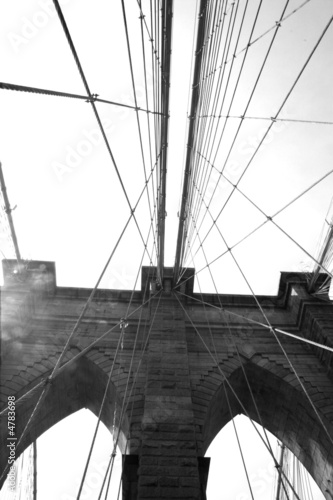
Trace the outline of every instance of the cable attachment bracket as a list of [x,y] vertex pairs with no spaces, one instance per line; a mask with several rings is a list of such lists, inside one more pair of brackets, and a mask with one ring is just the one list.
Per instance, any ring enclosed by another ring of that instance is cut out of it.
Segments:
[[96,94],[91,94],[91,96],[84,102],[90,103],[94,102],[98,99],[99,95],[100,94],[98,94],[94,93]]
[[120,320],[120,324],[119,324],[121,328],[127,328],[129,324],[126,319],[127,318],[121,318]]

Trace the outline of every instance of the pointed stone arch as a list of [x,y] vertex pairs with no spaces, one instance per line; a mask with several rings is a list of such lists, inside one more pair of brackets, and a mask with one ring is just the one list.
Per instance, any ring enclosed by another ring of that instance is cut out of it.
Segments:
[[[25,437],[16,451],[16,458],[36,439],[53,426],[70,415],[83,408],[88,408],[97,418],[109,376],[97,365],[86,357],[81,357],[55,378],[41,407],[33,420]],[[18,437],[25,427],[40,395],[42,389],[40,388],[33,392],[25,399],[24,395],[30,388],[28,384],[25,389],[17,393],[17,398],[23,396],[22,400],[16,405],[16,433]],[[109,386],[106,401],[101,417],[102,421],[111,432],[113,424],[115,403],[120,409],[122,402],[115,385],[112,381]],[[128,420],[126,414],[120,426],[120,433],[118,445],[122,453],[126,451],[126,436],[128,432]],[[4,425],[1,434],[1,470],[5,469],[7,457],[5,446],[7,435]],[[34,380],[34,385],[38,384],[40,377]],[[6,477],[1,480],[0,487],[1,487]],[[68,441],[68,435],[63,439]]]
[[[262,425],[286,445],[306,468],[320,488],[326,498],[330,498],[328,492],[330,488],[333,475],[333,447],[320,423],[305,394],[294,385],[275,374],[271,370],[264,368],[252,361],[248,361],[244,366],[260,416],[259,418],[244,376],[242,368],[236,368],[228,378],[231,385],[252,420]],[[215,437],[219,432],[231,419],[227,401],[228,396],[233,416],[245,412],[228,386],[222,383],[212,397],[208,407],[203,427],[203,445],[202,450],[204,454]],[[331,436],[333,435],[333,424],[332,419],[327,418],[318,404],[320,392],[314,389],[310,392],[322,419]],[[329,402],[326,398],[325,407],[333,405],[333,392]],[[332,383],[327,379],[328,384]]]

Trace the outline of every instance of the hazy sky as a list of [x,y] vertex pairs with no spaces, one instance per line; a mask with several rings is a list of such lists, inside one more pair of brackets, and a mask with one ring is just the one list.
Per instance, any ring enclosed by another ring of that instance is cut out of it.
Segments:
[[[24,258],[56,261],[58,286],[93,286],[129,215],[129,210],[90,105],[83,101],[0,90],[0,157],[12,206],[17,205],[14,217],[21,252]],[[331,169],[332,141],[331,126],[313,121],[332,122],[333,31],[330,27],[278,117],[292,121],[276,122],[239,186],[267,215],[273,215]],[[2,0],[0,4],[0,30],[1,81],[84,95],[84,88],[60,24],[49,0],[24,0],[9,3]],[[270,122],[296,78],[333,12],[331,0],[311,0],[282,24],[250,106],[242,127],[227,164],[226,175],[232,182],[236,182],[253,154]],[[95,1],[93,6],[88,0],[66,0],[61,4],[91,90],[102,98],[133,105],[133,97],[120,2]],[[172,61],[166,232],[166,265],[173,265],[175,252],[181,184],[186,148],[186,131],[196,5],[192,0],[175,0]],[[311,258],[271,223],[267,224],[235,249],[235,255],[256,294],[276,294],[281,270],[303,271],[312,268]],[[135,114],[132,110],[96,103],[130,200],[133,205],[145,183]],[[316,255],[318,240],[332,196],[333,178],[329,176],[275,219],[283,229],[312,255]],[[215,167],[221,169],[226,155],[272,36],[272,31],[250,48],[234,102],[220,148],[216,153]],[[107,288],[133,288],[143,248],[136,228],[132,221],[102,283]],[[234,193],[217,224],[231,247],[266,218],[238,193]],[[211,281],[208,269],[198,274],[202,291],[226,293],[250,293],[231,256],[227,254],[210,265],[216,282]],[[145,107],[139,12],[136,2],[126,2],[138,101],[140,107]],[[254,35],[254,39],[273,26],[279,18],[285,2],[264,0]],[[226,248],[215,228],[204,243],[206,256],[210,262],[220,255]],[[227,181],[220,182],[211,205],[212,215],[216,215],[230,191]],[[244,50],[259,0],[251,0],[239,47]],[[145,238],[150,227],[147,198],[138,207],[137,219]],[[140,113],[145,159],[149,170],[148,140],[145,113]],[[193,264],[188,258],[187,264],[198,270],[206,265],[205,257],[199,249]],[[235,58],[234,72],[230,78],[230,90],[234,87],[244,51]],[[214,190],[217,178],[215,173],[206,192],[206,203]],[[212,222],[208,215],[203,223],[200,235],[204,237]],[[286,15],[305,2],[291,0]],[[2,234],[1,249],[6,256],[12,256]],[[243,490],[230,493],[230,498],[244,500]],[[218,446],[217,455],[226,455],[223,439]],[[148,88],[151,97],[152,75],[148,67]],[[148,2],[143,0],[143,12],[148,14]],[[222,119],[216,132],[219,137],[224,123]],[[239,0],[240,13],[246,0]],[[216,496],[210,491],[209,500],[221,497]],[[193,247],[194,254],[198,247],[198,240]]]

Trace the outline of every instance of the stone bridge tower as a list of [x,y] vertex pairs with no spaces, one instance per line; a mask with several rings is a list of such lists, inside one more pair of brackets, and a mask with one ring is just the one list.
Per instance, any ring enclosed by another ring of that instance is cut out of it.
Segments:
[[[210,460],[204,457],[207,448],[221,428],[236,414],[245,413],[264,426],[291,449],[312,475],[327,499],[333,499],[333,384],[331,352],[264,327],[262,315],[253,297],[240,295],[193,294],[193,270],[186,270],[178,293],[173,293],[172,269],[165,268],[163,290],[155,290],[154,268],[142,268],[142,291],[98,290],[80,325],[79,331],[68,347],[61,370],[51,383],[48,378],[91,291],[87,289],[56,287],[55,263],[32,261],[23,275],[15,273],[15,261],[4,262],[5,283],[1,291],[1,405],[5,421],[8,396],[14,395],[17,401],[17,437],[25,427],[42,390],[49,383],[47,396],[32,420],[17,450],[18,454],[54,424],[81,408],[88,408],[98,415],[105,388],[108,395],[100,418],[111,431],[115,407],[124,409],[122,415],[118,413],[119,445],[123,454],[123,498],[127,500],[150,498],[175,498],[204,499]],[[278,295],[257,298],[272,327],[327,346],[333,346],[333,311],[331,303],[322,301],[308,294],[304,275],[282,273]],[[7,429],[1,425],[1,461],[2,483],[5,477],[8,454],[6,447]],[[121,332],[123,333],[121,355],[119,349]],[[108,375],[112,368],[111,381],[107,387]],[[283,346],[286,356],[277,341],[275,334]]]

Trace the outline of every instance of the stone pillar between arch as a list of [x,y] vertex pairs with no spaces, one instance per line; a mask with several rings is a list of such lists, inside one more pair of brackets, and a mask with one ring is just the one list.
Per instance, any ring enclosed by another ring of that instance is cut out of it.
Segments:
[[[141,425],[141,441],[137,458],[133,455],[125,458],[123,474],[123,500],[132,500],[154,498],[183,498],[201,500],[206,499],[206,489],[210,459],[198,456],[195,425],[193,412],[185,324],[183,313],[176,299],[163,293],[150,335],[146,356],[147,360],[144,409]],[[156,308],[158,299],[155,299],[152,308]]]

